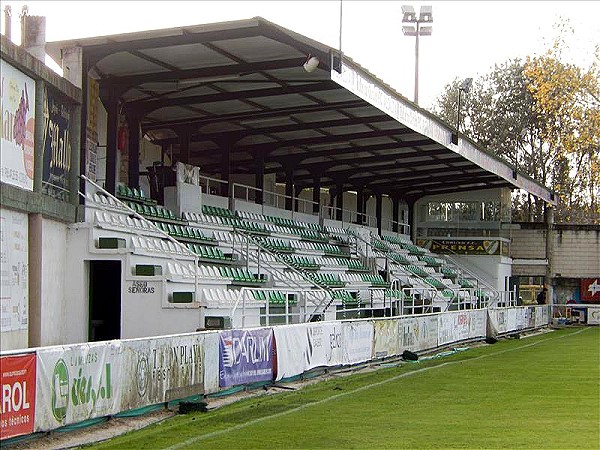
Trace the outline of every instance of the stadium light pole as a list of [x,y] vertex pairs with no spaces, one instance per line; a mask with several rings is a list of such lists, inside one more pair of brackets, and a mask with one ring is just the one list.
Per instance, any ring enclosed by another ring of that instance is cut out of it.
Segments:
[[433,22],[432,10],[432,6],[421,6],[420,10],[418,18],[413,6],[403,4],[402,9],[403,16],[402,23],[411,25],[403,25],[402,29],[404,36],[415,36],[415,70],[414,93],[414,102],[418,105],[418,79],[419,57],[419,36],[430,36],[432,33],[432,26],[421,26],[421,24],[427,23],[429,24]]
[[457,118],[456,129],[455,133],[452,133],[452,137],[451,142],[456,145],[458,145],[458,138],[460,127],[461,105],[461,98],[463,91],[466,95],[469,92],[472,85],[473,79],[471,78],[466,78],[459,86],[458,97]]

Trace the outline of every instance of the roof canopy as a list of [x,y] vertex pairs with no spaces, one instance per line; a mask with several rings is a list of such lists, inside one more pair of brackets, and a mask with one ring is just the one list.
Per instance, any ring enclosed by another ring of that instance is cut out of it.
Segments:
[[[191,136],[189,163],[200,167],[203,174],[216,175],[222,171],[220,152],[229,151],[230,173],[253,174],[264,157],[264,173],[274,173],[282,183],[292,171],[296,188],[312,187],[316,176],[323,187],[341,185],[347,190],[366,188],[374,192],[395,195],[410,200],[433,194],[502,187],[521,188],[551,203],[554,198],[547,188],[524,175],[467,139],[461,139],[458,146],[451,143],[452,127],[403,97],[344,55],[340,73],[331,67],[333,58],[340,58],[336,50],[259,18],[248,20],[49,43],[47,49],[49,55],[59,62],[62,48],[80,47],[93,75],[98,77],[102,88],[119,93],[126,112],[142,117],[142,130],[154,143],[172,146],[176,160],[180,151],[180,136]],[[307,72],[302,66],[313,55],[320,61],[315,71]]]

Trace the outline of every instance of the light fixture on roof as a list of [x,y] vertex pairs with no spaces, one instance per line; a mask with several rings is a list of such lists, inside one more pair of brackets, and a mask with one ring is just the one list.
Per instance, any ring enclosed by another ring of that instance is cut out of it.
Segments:
[[319,64],[319,59],[315,56],[308,55],[308,57],[306,61],[303,65],[305,71],[309,73],[315,71]]
[[421,24],[427,23],[429,24],[433,22],[432,10],[432,6],[421,6],[418,18],[413,6],[403,4],[402,9],[403,16],[402,21],[403,24],[411,24],[409,25],[403,25],[402,30],[403,34],[407,36],[416,36],[415,47],[415,71],[414,94],[414,102],[418,104],[418,76],[419,54],[419,37],[432,35],[432,26],[421,26]]

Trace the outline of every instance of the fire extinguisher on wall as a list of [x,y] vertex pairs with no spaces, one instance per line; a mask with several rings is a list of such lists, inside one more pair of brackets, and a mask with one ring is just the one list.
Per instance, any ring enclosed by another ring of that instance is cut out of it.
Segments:
[[123,123],[125,122],[121,123],[118,130],[118,134],[117,147],[119,151],[123,151],[127,150],[128,142],[128,129],[125,123]]

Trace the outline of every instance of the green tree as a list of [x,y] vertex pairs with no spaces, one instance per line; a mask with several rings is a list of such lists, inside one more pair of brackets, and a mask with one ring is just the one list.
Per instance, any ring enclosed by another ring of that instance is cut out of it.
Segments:
[[[600,79],[598,69],[598,51],[592,65],[586,70],[564,61],[566,42],[564,38],[567,27],[563,26],[561,33],[549,50],[541,56],[530,57],[523,61],[515,59],[496,66],[487,74],[474,81],[472,91],[464,97],[461,107],[461,131],[485,148],[501,157],[521,171],[557,192],[559,200],[555,217],[556,222],[600,223],[600,147]],[[528,195],[518,192],[513,197],[513,220],[543,220],[543,202]],[[453,80],[441,95],[435,112],[452,125],[456,125],[459,80]]]

